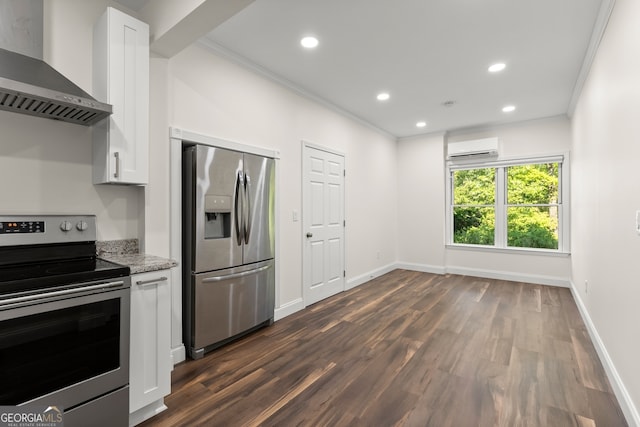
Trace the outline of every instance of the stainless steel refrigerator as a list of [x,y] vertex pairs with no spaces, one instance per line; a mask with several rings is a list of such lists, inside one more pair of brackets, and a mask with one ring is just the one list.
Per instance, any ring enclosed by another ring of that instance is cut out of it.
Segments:
[[275,296],[275,220],[274,215],[275,161],[271,158],[203,145],[186,146],[183,152],[183,270],[185,274],[183,281],[183,338],[190,357],[196,359],[202,357],[204,353],[259,327],[273,323]]

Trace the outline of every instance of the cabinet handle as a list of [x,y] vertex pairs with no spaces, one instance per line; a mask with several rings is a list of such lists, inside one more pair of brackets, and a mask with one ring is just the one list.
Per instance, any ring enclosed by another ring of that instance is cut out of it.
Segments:
[[141,286],[166,281],[169,279],[166,277],[159,277],[161,278],[141,281],[136,281],[136,285]]
[[115,164],[115,169],[114,178],[119,178],[120,172],[120,159],[119,152],[114,152]]

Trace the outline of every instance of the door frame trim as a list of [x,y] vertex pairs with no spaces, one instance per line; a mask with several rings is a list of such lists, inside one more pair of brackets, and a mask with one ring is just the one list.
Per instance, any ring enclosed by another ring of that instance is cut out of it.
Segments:
[[[307,147],[315,149],[340,156],[344,158],[346,162],[346,154],[345,153],[328,147],[311,142],[307,140],[303,139],[301,141],[303,148]],[[304,151],[302,151],[302,156],[304,156]],[[346,163],[345,164],[345,171],[346,169]]]
[[[346,193],[347,183],[346,177],[347,163],[347,158],[346,153],[321,145],[312,142],[308,140],[301,139],[301,161],[300,165],[301,181],[301,192],[300,196],[301,210],[301,217],[299,231],[301,250],[301,268],[302,306],[307,308],[308,304],[308,291],[304,282],[305,272],[305,248],[304,225],[304,207],[305,178],[304,174],[305,164],[305,149],[310,148],[339,156],[343,158],[344,162],[343,189],[343,219],[346,225],[347,215]],[[346,226],[344,226],[343,240],[344,244],[342,262],[346,273],[346,258],[348,241],[347,240]],[[343,278],[343,293],[347,288],[347,279],[346,274]]]

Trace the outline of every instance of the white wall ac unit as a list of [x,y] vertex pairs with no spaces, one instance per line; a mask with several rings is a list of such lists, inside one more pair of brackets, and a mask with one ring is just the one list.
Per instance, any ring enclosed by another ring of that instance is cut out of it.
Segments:
[[472,159],[486,157],[498,157],[498,138],[484,138],[486,139],[470,140],[469,141],[453,142],[448,144],[448,154],[447,159],[452,160],[459,160]]

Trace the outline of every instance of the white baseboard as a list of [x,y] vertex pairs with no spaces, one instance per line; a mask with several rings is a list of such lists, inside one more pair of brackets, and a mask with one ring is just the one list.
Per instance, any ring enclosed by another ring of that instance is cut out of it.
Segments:
[[165,399],[161,398],[138,410],[134,412],[129,414],[129,427],[133,427],[154,416],[169,408],[164,404],[164,400]]
[[[444,274],[448,273],[478,277],[521,282],[554,286],[570,288],[570,280],[556,277],[524,274],[490,270],[474,269],[462,267],[449,267],[415,263],[395,262],[350,279],[345,284],[345,291],[352,289],[365,283],[373,279],[388,273],[396,269],[401,269],[438,274]],[[300,298],[287,303],[275,310],[275,320],[279,320],[305,308],[303,299]]]
[[298,298],[298,299],[288,302],[283,305],[275,310],[274,317],[274,321],[276,321],[286,317],[305,308],[304,302],[302,298]]
[[603,341],[600,337],[585,305],[574,283],[570,281],[570,288],[577,306],[605,370],[614,392],[626,419],[630,427],[640,427],[640,415],[620,376],[617,371],[613,362],[607,351]]
[[395,264],[395,268],[405,269],[415,271],[437,274],[453,274],[484,278],[494,279],[545,285],[569,288],[570,284],[569,280],[557,277],[525,274],[493,270],[476,269],[472,268],[451,266],[439,266],[423,264],[399,262]]
[[[392,271],[397,268],[396,264],[390,264],[367,273],[348,280],[345,284],[345,291],[352,289],[368,281]],[[276,322],[305,308],[304,300],[301,297],[284,304],[275,310],[274,319]]]
[[558,277],[526,274],[493,270],[488,270],[451,266],[446,266],[446,273],[501,280],[530,283],[535,284],[554,286],[559,287],[570,288],[570,280],[568,279]]
[[[394,264],[390,264],[370,272],[348,280],[345,284],[345,291],[360,285],[376,277],[378,277],[391,271],[398,267]],[[274,317],[274,321],[278,321],[303,309],[306,307],[302,298],[298,298],[284,304],[280,307],[275,309]]]
[[357,276],[346,281],[345,286],[345,291],[352,289],[369,281],[375,278],[383,275],[392,271],[399,267],[394,263],[382,267],[364,274]]
[[171,349],[171,353],[172,365],[173,366],[186,360],[186,352],[184,344],[179,346]]
[[424,264],[410,263],[405,263],[401,262],[395,264],[395,268],[400,269],[437,274],[445,274],[446,270],[444,267]]

